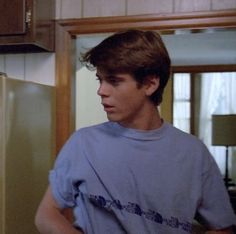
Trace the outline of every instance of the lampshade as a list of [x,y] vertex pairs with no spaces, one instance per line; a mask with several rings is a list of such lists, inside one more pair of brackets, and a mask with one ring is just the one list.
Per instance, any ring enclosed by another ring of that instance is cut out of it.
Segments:
[[225,146],[236,146],[236,114],[231,114],[227,115],[212,115],[212,145]]

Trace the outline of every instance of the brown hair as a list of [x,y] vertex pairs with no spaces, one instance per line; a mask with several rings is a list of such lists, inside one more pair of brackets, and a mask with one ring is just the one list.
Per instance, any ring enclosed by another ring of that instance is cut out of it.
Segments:
[[170,75],[170,59],[166,48],[159,34],[153,31],[143,31],[134,29],[116,33],[105,39],[99,44],[85,53],[82,57],[82,62],[86,63],[86,66],[90,69],[98,67],[110,73],[128,73],[132,75],[139,85],[142,85],[150,75],[156,75],[160,80],[160,84],[158,89],[154,92],[150,98],[155,105],[159,105],[162,100],[162,95]]

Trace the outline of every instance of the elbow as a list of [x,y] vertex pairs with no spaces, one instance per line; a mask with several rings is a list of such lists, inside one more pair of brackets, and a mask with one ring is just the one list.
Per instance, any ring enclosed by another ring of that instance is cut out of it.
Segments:
[[40,226],[42,225],[41,216],[39,212],[37,211],[34,218],[34,223],[38,231],[40,230]]
[[45,233],[43,232],[43,228],[45,225],[45,216],[42,212],[40,208],[39,207],[35,215],[34,219],[34,223],[36,227],[36,228],[39,232],[40,233]]

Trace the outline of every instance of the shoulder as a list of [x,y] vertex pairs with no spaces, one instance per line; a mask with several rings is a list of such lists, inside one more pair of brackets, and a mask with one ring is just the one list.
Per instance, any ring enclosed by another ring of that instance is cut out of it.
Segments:
[[85,127],[81,128],[77,130],[72,134],[72,138],[77,138],[81,136],[84,136],[90,134],[97,134],[95,133],[99,134],[100,132],[104,132],[105,130],[105,132],[109,130],[109,127],[110,123],[108,122],[105,122],[98,124]]
[[112,129],[109,122],[106,122],[102,123],[85,127],[78,129],[74,132],[72,134],[69,138],[66,144],[77,144],[82,142],[94,140],[94,138],[96,138],[101,137],[101,138],[105,137],[109,137],[112,133]]
[[191,134],[185,132],[175,127],[168,123],[166,123],[168,127],[168,135],[171,140],[174,141],[179,144],[183,144],[187,147],[188,146],[194,147],[192,146],[201,147],[205,147],[204,143],[198,138],[195,136]]
[[60,161],[63,164],[67,161],[71,160],[72,161],[76,160],[83,155],[87,148],[85,147],[90,148],[95,145],[93,144],[98,144],[98,139],[102,138],[100,132],[104,129],[106,129],[106,123],[101,123],[103,124],[99,124],[87,127],[82,128],[77,130],[72,133],[63,146],[57,156],[57,165]]
[[173,151],[182,155],[186,155],[186,157],[196,162],[198,161],[199,163],[206,164],[209,166],[213,163],[214,165],[214,159],[208,149],[204,142],[195,136],[185,132],[175,127],[170,124],[168,124],[168,133],[166,137],[168,140],[169,146],[170,144]]

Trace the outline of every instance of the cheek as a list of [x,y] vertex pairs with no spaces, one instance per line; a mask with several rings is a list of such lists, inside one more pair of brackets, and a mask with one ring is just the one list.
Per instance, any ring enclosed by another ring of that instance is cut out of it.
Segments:
[[122,99],[120,103],[120,107],[127,112],[134,111],[132,110],[138,109],[143,105],[144,101],[144,99],[142,95],[138,93],[135,94],[133,93],[130,94],[122,97]]
[[131,102],[132,104],[135,100],[135,98],[132,92],[125,92],[118,96],[117,99],[118,100],[120,104],[127,105],[131,105]]
[[140,106],[142,103],[143,105],[144,99],[147,97],[142,89],[137,89],[137,87],[133,85],[132,87],[126,87],[122,89],[116,90],[114,90],[113,95],[112,95],[116,103],[119,107],[119,109],[125,110],[128,111],[135,108],[136,106]]

